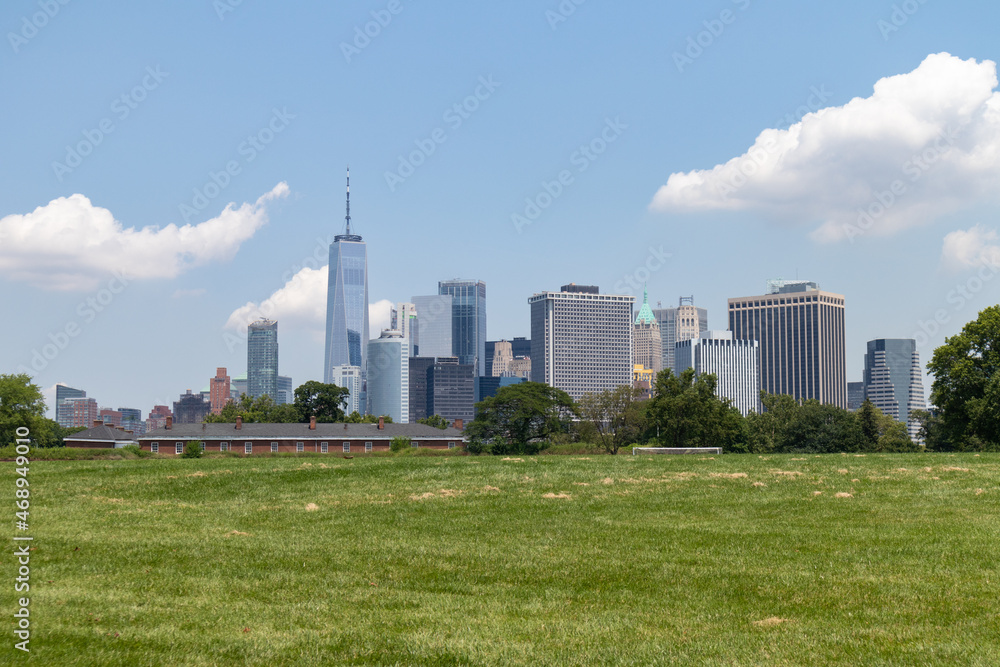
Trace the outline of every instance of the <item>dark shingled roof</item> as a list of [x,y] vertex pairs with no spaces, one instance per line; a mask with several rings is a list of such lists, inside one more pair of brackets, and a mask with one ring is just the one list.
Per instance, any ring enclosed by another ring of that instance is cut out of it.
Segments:
[[333,440],[342,438],[357,439],[390,439],[394,437],[406,437],[416,440],[462,440],[463,432],[451,427],[441,429],[423,424],[406,424],[386,423],[383,430],[379,430],[377,424],[316,423],[316,430],[309,430],[309,423],[244,423],[239,431],[234,423],[210,423],[205,424],[174,424],[171,429],[161,428],[147,433],[139,439],[145,441],[193,438],[228,439],[234,440],[247,439],[310,439]]
[[64,440],[71,441],[137,441],[136,434],[131,434],[110,426],[103,425],[92,427],[83,431],[78,432],[65,437]]

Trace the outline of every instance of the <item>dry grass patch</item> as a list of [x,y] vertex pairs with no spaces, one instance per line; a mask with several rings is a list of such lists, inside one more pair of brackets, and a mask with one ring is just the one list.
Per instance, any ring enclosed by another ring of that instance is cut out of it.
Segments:
[[306,511],[317,511],[319,508],[318,504],[312,503],[308,503],[305,507]]
[[824,492],[818,490],[813,492],[813,496],[823,495],[821,494]]
[[798,471],[770,471],[774,474],[780,476],[784,476],[794,478],[803,475],[803,473]]
[[602,478],[601,483],[606,485],[610,485],[614,483],[613,479],[609,477],[607,477],[603,479]]
[[432,492],[427,492],[417,495],[409,495],[409,499],[413,501],[417,501],[435,497],[435,494]]
[[207,475],[203,472],[201,471],[197,471],[186,476],[189,477],[203,477]]
[[483,492],[500,492],[501,490],[497,487],[496,487],[488,485],[483,488]]
[[941,468],[944,471],[953,471],[966,472],[970,472],[970,469],[966,468],[950,466],[949,466]]
[[575,485],[582,486],[588,486],[590,485],[589,483],[577,482],[572,483]]
[[564,493],[562,492],[558,494],[553,493],[549,492],[551,493],[546,493],[542,495],[543,498],[552,499],[569,499],[571,498],[570,494]]
[[845,469],[838,469],[838,471],[837,472],[841,474],[849,474],[849,470]]
[[519,462],[523,462],[524,460],[525,459],[521,458],[503,457],[505,458],[501,459],[503,461]]
[[464,490],[444,489],[440,489],[439,492],[442,497],[456,497],[464,493]]
[[765,619],[754,621],[753,624],[758,627],[774,627],[786,623],[791,622],[791,619],[787,619],[778,617],[770,617]]
[[756,481],[758,482],[754,482],[753,485],[755,487],[765,487],[768,485],[767,484],[762,482]]
[[975,495],[977,495],[977,496],[982,494],[985,493],[985,490],[981,488],[978,488],[977,490],[976,488]]
[[837,498],[852,498],[853,494],[846,492],[837,492],[834,497]]
[[712,473],[708,476],[714,478],[739,479],[748,477],[747,473],[738,472],[736,473]]
[[226,537],[235,536],[250,536],[250,533],[236,530],[233,530],[226,534]]

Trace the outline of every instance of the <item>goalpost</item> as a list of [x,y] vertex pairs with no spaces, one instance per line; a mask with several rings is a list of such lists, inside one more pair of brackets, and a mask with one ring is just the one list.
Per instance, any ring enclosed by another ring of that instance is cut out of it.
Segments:
[[634,456],[640,453],[649,454],[722,454],[722,448],[718,447],[703,447],[683,448],[661,447],[633,447],[632,452]]

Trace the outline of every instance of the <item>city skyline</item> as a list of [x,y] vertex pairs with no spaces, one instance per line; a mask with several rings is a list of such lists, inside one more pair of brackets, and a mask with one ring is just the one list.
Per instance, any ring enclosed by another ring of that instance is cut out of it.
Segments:
[[[551,21],[552,7],[516,0],[494,6],[445,8],[409,4],[357,54],[343,51],[379,8],[304,2],[289,6],[242,4],[220,15],[210,5],[123,8],[69,4],[28,39],[6,40],[10,125],[0,196],[0,292],[17,325],[0,333],[0,372],[29,371],[54,412],[56,383],[83,388],[104,407],[169,405],[188,388],[198,390],[219,366],[239,376],[246,358],[246,324],[262,315],[282,323],[282,372],[300,382],[323,379],[329,247],[342,224],[344,168],[351,164],[368,253],[370,338],[389,324],[389,308],[454,276],[468,276],[489,284],[489,338],[510,340],[530,333],[527,297],[568,280],[639,298],[648,282],[651,305],[691,294],[709,314],[708,329],[724,329],[727,298],[762,292],[766,279],[804,276],[846,297],[847,380],[858,381],[866,340],[913,337],[924,365],[937,346],[997,299],[997,175],[996,69],[1000,48],[993,33],[1000,7],[978,3],[924,4],[896,26],[891,2],[845,1],[834,12],[789,1],[724,3],[733,22],[718,25],[720,7],[640,2],[630,14],[599,3],[583,3],[565,20]],[[13,2],[0,9],[0,25],[16,36],[38,8]],[[104,360],[143,357],[153,350],[161,361],[154,374]],[[190,35],[184,48],[171,35]]]

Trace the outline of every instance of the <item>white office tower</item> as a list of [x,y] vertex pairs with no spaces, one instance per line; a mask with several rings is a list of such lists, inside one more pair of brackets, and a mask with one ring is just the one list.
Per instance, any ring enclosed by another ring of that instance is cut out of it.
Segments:
[[697,376],[710,373],[717,377],[716,396],[727,398],[745,417],[749,412],[759,412],[760,377],[759,372],[759,343],[752,340],[734,340],[732,331],[705,331],[696,339],[678,342],[675,346],[675,364],[678,371],[693,368]]
[[347,388],[350,392],[348,398],[345,412],[349,415],[354,412],[362,413],[365,406],[361,405],[362,386],[363,388],[361,367],[346,365],[335,366],[331,370],[331,384]]
[[410,357],[416,356],[416,340],[417,318],[418,314],[414,303],[397,303],[391,310],[391,318],[390,327],[391,329],[400,331],[403,337],[408,343]]
[[409,360],[408,345],[400,331],[391,329],[382,331],[380,338],[369,341],[367,348],[367,390],[368,414],[379,416],[386,415],[390,416],[394,423],[408,423],[409,413]]

